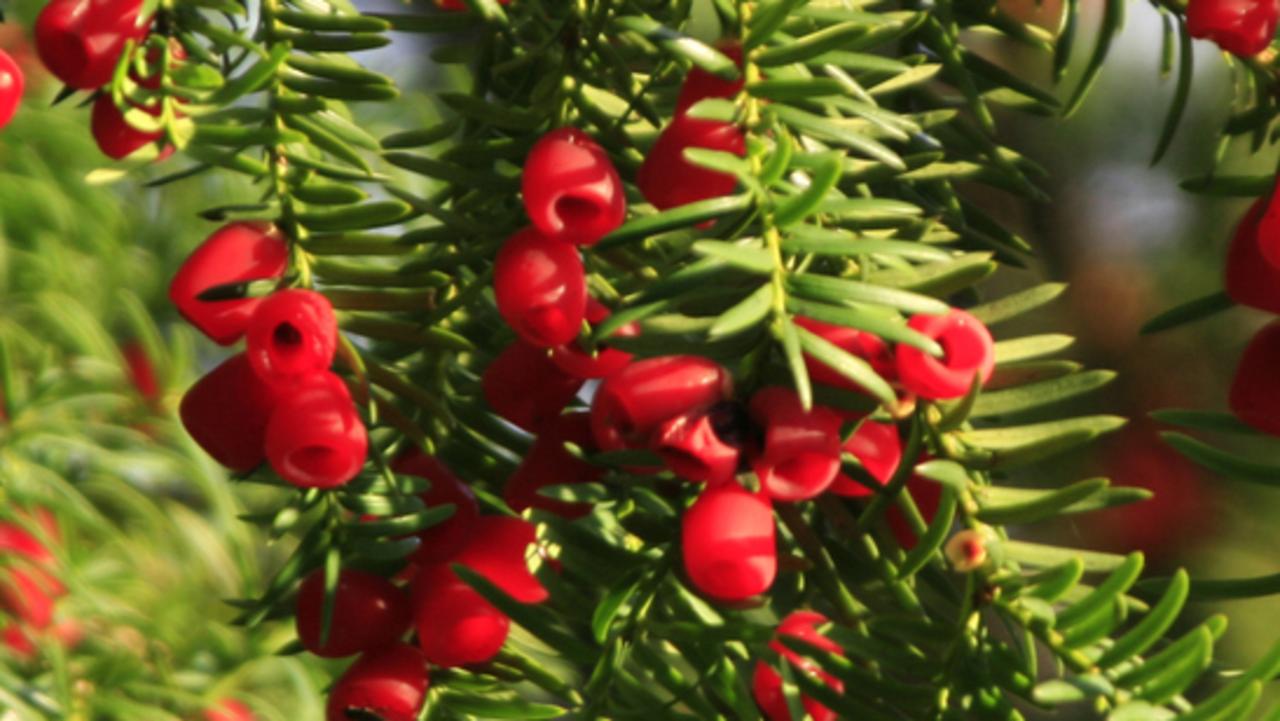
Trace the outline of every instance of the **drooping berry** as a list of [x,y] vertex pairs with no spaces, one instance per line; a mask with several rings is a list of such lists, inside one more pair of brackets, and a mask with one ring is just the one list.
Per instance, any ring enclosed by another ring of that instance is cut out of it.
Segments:
[[661,133],[647,155],[638,173],[636,181],[645,199],[657,208],[663,210],[731,194],[737,186],[737,179],[732,175],[695,165],[684,157],[684,150],[691,148],[701,148],[744,156],[746,151],[745,137],[737,126],[727,122],[697,119],[684,115],[676,117]]
[[710,408],[687,412],[662,422],[653,433],[652,447],[672,471],[686,480],[714,485],[730,481],[737,472],[745,439],[742,429],[743,411],[736,403],[720,403]]
[[25,87],[25,77],[19,65],[7,52],[0,50],[0,128],[7,126],[16,113],[21,102]]
[[[288,248],[283,238],[273,225],[256,222],[237,222],[226,225],[211,235],[187,258],[170,284],[169,298],[186,320],[220,345],[229,345],[244,335],[251,317],[263,298],[247,298],[235,292],[236,284],[281,277],[286,269]],[[215,299],[202,299],[200,295],[217,290],[227,291]]]
[[[160,142],[164,136],[163,130],[148,131],[137,128],[129,124],[121,110],[116,106],[109,93],[102,93],[94,103],[91,116],[91,132],[100,150],[107,156],[116,160],[125,158],[145,147]],[[161,112],[159,104],[141,107],[144,112],[157,118]],[[174,146],[168,145],[158,151],[157,159],[164,159],[174,152]]]
[[591,410],[592,431],[601,450],[648,447],[653,433],[661,423],[684,413],[711,406],[729,397],[732,392],[732,379],[723,367],[708,359],[697,356],[664,356],[635,362],[603,381],[596,393]]
[[540,495],[538,491],[546,486],[588,483],[600,478],[604,469],[586,462],[570,454],[563,445],[570,441],[589,454],[595,450],[588,413],[579,412],[560,416],[544,425],[524,459],[505,485],[503,496],[509,506],[517,512],[537,508],[568,518],[578,518],[592,511],[590,504],[566,502]]
[[595,141],[576,128],[564,127],[546,133],[533,146],[526,159],[522,175],[522,192],[527,215],[539,232],[548,238],[579,245],[591,245],[622,224],[626,211],[625,193],[620,176],[606,153]]
[[42,11],[36,20],[35,31],[36,50],[47,69],[61,81],[76,89],[92,89],[108,84],[128,40],[140,41],[150,30],[151,18],[138,19],[143,5],[142,0],[52,0]]
[[546,237],[533,228],[526,228],[507,240],[497,257],[494,268],[494,289],[499,312],[516,333],[528,343],[545,348],[561,345],[574,340],[580,332],[585,315],[587,298],[584,267],[575,246]]
[[1273,40],[1280,15],[1280,8],[1275,0],[1189,0],[1186,11],[1187,30],[1192,37],[1213,40],[1222,50],[1241,57],[1249,57],[1264,51]]
[[266,458],[264,448],[268,422],[280,399],[278,392],[263,381],[252,368],[244,353],[231,357],[199,380],[185,394],[180,405],[180,417],[188,433],[217,462],[236,472],[246,472],[261,464]]
[[[855,456],[870,476],[882,484],[887,483],[901,462],[902,454],[902,443],[895,424],[866,420],[858,426],[855,432],[842,446],[842,450]],[[841,474],[831,487],[831,491],[839,495],[851,497],[865,497],[873,494],[874,490]]]
[[1280,203],[1273,203],[1274,196],[1261,198],[1254,202],[1237,225],[1226,257],[1224,287],[1231,299],[1237,303],[1273,313],[1280,313],[1280,214]]
[[776,533],[771,505],[767,498],[747,491],[736,483],[725,483],[706,489],[683,516],[681,541],[684,568],[689,579],[698,590],[709,597],[722,601],[741,601],[766,591],[771,586],[777,571]]
[[1269,324],[1259,330],[1246,347],[1237,366],[1228,395],[1229,407],[1240,420],[1268,434],[1280,435],[1280,373],[1276,373],[1280,365],[1280,321]]
[[337,325],[332,306],[325,296],[315,291],[302,289],[288,289],[275,292],[260,302],[249,322],[246,335],[246,354],[254,368],[265,381],[286,389],[305,376],[328,370],[333,360],[337,345]]
[[486,367],[481,379],[483,395],[490,408],[504,419],[527,431],[536,433],[544,425],[556,417],[576,395],[583,384],[583,380],[567,373],[549,358],[547,350],[517,339],[505,349]]
[[[756,664],[752,682],[753,697],[769,721],[794,721],[783,693],[781,676],[776,669],[761,661]],[[827,623],[828,619],[821,614],[810,611],[799,611],[789,614],[777,628],[777,636],[787,636],[804,641],[826,652],[843,656],[843,650],[839,645],[816,630],[815,626]],[[844,687],[841,681],[775,639],[769,646],[791,664],[794,673],[804,673],[816,676],[836,693],[842,693]],[[806,712],[813,721],[835,721],[835,712],[808,696],[802,696],[802,704]]]
[[934,358],[921,350],[907,345],[899,345],[896,352],[896,364],[900,381],[907,390],[931,400],[957,398],[968,394],[976,376],[983,384],[989,379],[994,368],[994,342],[988,330],[979,320],[963,310],[953,309],[948,313],[940,316],[916,315],[908,321],[908,326],[939,342],[945,352],[943,358]]
[[363,655],[336,681],[330,691],[326,711],[326,721],[351,721],[355,719],[378,719],[382,721],[416,721],[423,705],[429,684],[427,660],[420,650],[406,644],[396,644]]
[[414,449],[396,459],[391,465],[392,470],[425,478],[431,482],[430,488],[420,496],[428,508],[449,504],[455,507],[450,517],[416,534],[421,544],[410,557],[411,561],[421,564],[439,563],[452,558],[470,540],[475,521],[479,515],[479,508],[474,492],[439,460]]
[[840,418],[832,410],[817,406],[805,412],[797,394],[789,388],[771,386],[760,390],[751,398],[750,412],[757,425],[764,429],[764,441],[759,453],[752,460],[752,467],[760,481],[762,491],[775,500],[794,501],[816,497],[833,483],[840,470]]
[[298,593],[296,611],[296,629],[303,646],[311,653],[326,658],[343,657],[388,646],[396,641],[407,631],[410,624],[410,611],[407,597],[403,591],[384,578],[357,569],[344,569],[339,572],[334,598],[332,618],[327,639],[322,642],[324,600],[325,596],[325,574],[322,568],[314,572],[304,580]]
[[[889,345],[876,335],[855,329],[822,322],[802,316],[796,316],[793,322],[847,352],[868,362],[876,373],[886,380],[893,380],[897,377],[893,352]],[[812,380],[818,383],[844,389],[858,391],[864,390],[844,375],[806,354],[805,364]]]
[[272,414],[266,429],[266,455],[272,467],[287,483],[302,488],[332,488],[345,484],[357,475],[365,462],[368,444],[367,432],[354,406],[345,384],[335,374],[324,372],[306,377],[300,381],[278,405]]

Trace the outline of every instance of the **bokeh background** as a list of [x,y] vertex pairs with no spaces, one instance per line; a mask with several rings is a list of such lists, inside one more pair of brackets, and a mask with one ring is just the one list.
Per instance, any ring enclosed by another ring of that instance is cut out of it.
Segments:
[[[1128,416],[1129,427],[1063,460],[1051,478],[1025,479],[1046,484],[1100,475],[1155,491],[1156,500],[1037,530],[1062,543],[1101,549],[1141,548],[1161,572],[1184,565],[1205,578],[1275,573],[1280,492],[1213,477],[1163,445],[1148,414],[1158,408],[1222,409],[1238,355],[1253,332],[1271,319],[1259,312],[1238,308],[1163,334],[1140,336],[1139,326],[1162,310],[1221,289],[1223,259],[1232,229],[1249,200],[1196,196],[1179,188],[1181,179],[1210,172],[1220,127],[1231,111],[1233,70],[1214,46],[1197,40],[1191,100],[1169,153],[1154,167],[1150,160],[1174,91],[1174,77],[1160,75],[1162,20],[1152,6],[1135,2],[1093,93],[1080,111],[1066,121],[1008,111],[997,115],[1006,143],[1046,166],[1049,203],[1029,204],[981,187],[971,189],[995,215],[1021,232],[1041,253],[1028,270],[1006,270],[991,282],[998,287],[1021,287],[1043,280],[1066,280],[1072,287],[1061,299],[1008,332],[1063,332],[1078,337],[1070,356],[1088,365],[1120,371],[1116,382],[1078,403],[1079,408]],[[179,627],[196,614],[215,627],[235,614],[216,600],[255,591],[266,569],[289,552],[248,531],[234,516],[251,510],[259,489],[219,490],[218,474],[175,434],[172,414],[183,389],[222,353],[185,331],[164,299],[165,284],[188,250],[218,225],[196,217],[206,207],[253,200],[258,190],[214,172],[153,189],[141,184],[188,167],[179,157],[124,177],[94,171],[110,166],[88,137],[88,110],[74,98],[51,108],[58,87],[41,72],[21,31],[11,24],[0,29],[0,41],[29,71],[26,106],[0,140],[0,327],[26,324],[33,307],[92,315],[114,347],[100,352],[132,386],[134,413],[163,430],[156,441],[191,463],[165,472],[131,474],[122,464],[119,483],[138,486],[145,496],[106,526],[68,536],[68,553],[84,568],[107,562],[100,535],[128,531],[168,500],[217,512],[187,539],[190,553],[157,553],[150,559],[159,589],[184,585],[168,574],[189,573],[206,591],[186,600],[156,594],[130,613],[145,616],[174,603],[196,603],[197,610],[172,619]],[[430,94],[461,81],[457,71],[431,62],[431,48],[414,36],[399,36],[394,47],[369,55],[370,66],[395,77],[408,92],[395,106],[361,108],[361,122],[377,135],[429,124],[438,117]],[[1255,659],[1276,636],[1277,600],[1271,597],[1196,610],[1227,610],[1233,618],[1224,645],[1226,660]],[[137,297],[155,319],[170,353],[158,371],[154,394],[139,386],[123,352],[139,333],[120,297],[122,287]],[[210,683],[237,683],[249,659],[280,646],[288,632],[220,651],[204,663]],[[1049,58],[1027,49],[991,43],[984,55],[1043,87],[1053,87]],[[1223,173],[1267,173],[1276,166],[1276,152],[1233,147],[1220,167]],[[1077,79],[1100,14],[1096,1],[1086,0],[1079,56],[1057,95],[1064,97]],[[1010,0],[1007,8],[1055,25],[1055,0]],[[288,675],[299,698],[324,682],[312,669],[271,669]],[[27,26],[41,2],[15,2],[7,13]],[[70,334],[44,340],[65,353],[78,345]],[[108,613],[107,629],[147,627]],[[1280,449],[1262,440],[1249,442],[1260,459]],[[366,0],[365,9],[403,9],[403,4]],[[293,708],[287,694],[262,690],[282,708]],[[152,518],[156,539],[173,529]],[[96,569],[107,580],[122,569]],[[191,486],[195,471],[206,480]]]

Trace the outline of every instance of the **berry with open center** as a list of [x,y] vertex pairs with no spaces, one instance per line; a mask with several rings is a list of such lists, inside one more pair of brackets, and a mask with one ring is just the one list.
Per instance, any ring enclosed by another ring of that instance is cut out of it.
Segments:
[[267,382],[286,388],[309,375],[328,370],[333,360],[337,345],[337,324],[331,303],[321,294],[307,289],[285,289],[272,294],[259,304],[249,322],[246,335],[246,353],[255,370]]
[[534,228],[527,228],[510,237],[499,252],[494,266],[493,281],[498,310],[514,331],[523,339],[534,346],[546,348],[572,342],[580,332],[585,318],[587,294],[583,264],[575,246],[547,237]]
[[522,191],[526,212],[533,225],[546,237],[573,244],[590,245],[621,225],[626,213],[625,193],[620,176],[606,153],[594,140],[577,128],[565,127],[547,132],[534,145],[527,156],[522,173]]
[[305,377],[292,389],[271,415],[266,431],[265,445],[267,458],[273,468],[287,483],[302,488],[332,488],[345,484],[357,475],[365,462],[368,445],[367,431],[354,407],[348,390],[340,378],[328,371]]
[[936,400],[962,397],[968,393],[976,377],[980,383],[986,383],[995,368],[994,341],[984,324],[966,311],[953,309],[945,315],[915,315],[907,322],[910,327],[935,340],[942,346],[944,353],[941,358],[936,358],[917,348],[901,344],[896,349],[896,365],[900,381],[907,390],[927,399]]

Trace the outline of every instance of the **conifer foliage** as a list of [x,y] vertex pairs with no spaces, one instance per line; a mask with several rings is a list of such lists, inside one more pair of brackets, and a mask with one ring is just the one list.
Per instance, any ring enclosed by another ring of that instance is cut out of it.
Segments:
[[[1004,266],[1024,267],[1034,249],[970,197],[976,185],[1039,201],[1043,169],[1001,141],[996,106],[1055,115],[1082,103],[1123,16],[1124,0],[1108,0],[1095,48],[1066,102],[987,59],[970,44],[975,30],[1067,61],[1082,18],[1071,2],[1058,34],[1023,24],[995,3],[942,0],[925,5],[833,0],[464,0],[365,14],[344,0],[52,0],[35,20],[37,50],[69,92],[94,92],[91,130],[104,154],[133,166],[163,162],[153,186],[198,183],[210,173],[244,177],[258,199],[203,209],[220,226],[184,262],[167,289],[181,317],[230,354],[186,391],[179,412],[188,434],[240,484],[268,487],[244,518],[292,549],[250,597],[232,602],[248,634],[296,628],[274,651],[340,659],[324,702],[327,721],[495,718],[830,719],[1020,719],[1069,705],[1100,719],[1251,719],[1265,683],[1280,672],[1280,647],[1234,672],[1213,657],[1224,619],[1178,624],[1193,587],[1185,572],[1140,583],[1144,558],[1038,544],[1035,523],[1142,500],[1145,493],[1096,478],[1044,487],[1055,459],[1122,425],[1118,416],[1062,416],[1064,402],[1104,386],[1113,375],[1055,357],[1071,340],[1052,331],[1012,337],[1003,329],[1064,291],[1052,282],[993,297],[983,282]],[[361,65],[360,53],[417,36],[431,43],[421,62],[456,68],[465,83],[438,96],[440,122],[378,138],[358,121],[361,104],[404,102],[392,80]],[[1214,39],[1261,82],[1276,9],[1234,10],[1166,8],[1182,41],[1185,85],[1191,34]],[[1241,84],[1250,112],[1270,123],[1272,94]],[[20,684],[0,675],[0,689],[38,690],[61,679],[32,672]],[[20,718],[67,717],[54,703],[19,706]],[[1157,151],[1167,148],[1186,96],[1181,92]],[[232,698],[205,717],[255,712]],[[197,706],[178,697],[155,702],[182,714]]]

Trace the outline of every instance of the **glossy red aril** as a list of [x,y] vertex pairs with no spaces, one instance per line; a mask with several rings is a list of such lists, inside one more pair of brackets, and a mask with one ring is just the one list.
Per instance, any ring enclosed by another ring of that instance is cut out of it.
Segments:
[[[421,569],[413,581],[413,606],[418,639],[427,658],[434,664],[447,667],[480,663],[491,659],[502,647],[509,629],[510,620],[461,580],[447,564],[435,564]],[[536,539],[534,525],[520,519],[503,516],[481,516],[476,522],[471,542],[450,562],[466,566],[520,603],[537,603],[547,599],[547,591],[529,570],[527,556]]]
[[205,710],[203,714],[204,721],[255,721],[255,717],[249,707],[236,699],[223,699],[213,707]]
[[654,429],[665,421],[687,412],[708,407],[728,398],[732,392],[732,378],[723,367],[710,360],[697,356],[663,356],[634,362],[602,382],[594,397],[591,414],[592,430],[598,446],[603,450],[648,447]]
[[21,102],[25,86],[25,77],[19,65],[7,52],[0,50],[0,128],[7,126],[16,113]]
[[522,173],[522,191],[526,212],[533,225],[546,237],[573,244],[590,245],[622,224],[626,211],[625,191],[620,176],[606,153],[595,141],[576,128],[564,127],[545,133],[534,145],[527,156]]
[[[756,665],[752,683],[753,695],[761,710],[770,721],[794,721],[787,704],[782,687],[782,678],[778,671],[761,660]],[[844,656],[843,650],[839,645],[816,630],[815,626],[827,623],[828,619],[821,614],[810,611],[798,611],[787,616],[777,628],[777,635],[790,637],[801,640],[829,653]],[[805,673],[816,676],[836,693],[843,693],[843,683],[800,654],[788,648],[779,641],[775,640],[770,643],[770,647],[791,664],[794,672]],[[833,721],[837,718],[835,712],[807,696],[802,696],[802,705],[812,721]]]
[[793,501],[813,498],[823,492],[835,481],[840,469],[840,417],[829,409],[817,406],[805,412],[798,396],[789,388],[775,386],[762,389],[751,397],[750,413],[757,425],[765,430],[762,448],[752,461],[752,467],[760,481],[762,492],[776,500]]
[[1242,421],[1268,434],[1280,435],[1280,344],[1280,322],[1274,322],[1259,330],[1244,350],[1239,362],[1229,391],[1228,402],[1233,413]]
[[[901,462],[902,446],[896,424],[865,420],[858,427],[855,432],[842,446],[842,450],[855,456],[870,476],[882,485],[888,482]],[[872,489],[841,474],[830,489],[834,494],[852,497],[865,497],[875,493]]]
[[[713,98],[732,99],[741,91],[745,83],[745,78],[740,75],[737,80],[727,80],[694,66],[686,76],[679,93],[675,111],[677,116],[682,115],[699,101]],[[741,46],[735,42],[723,41],[717,44],[717,48],[736,63],[741,70],[743,57]]]
[[1225,51],[1241,57],[1253,56],[1265,50],[1273,40],[1280,15],[1280,8],[1275,0],[1190,0],[1186,9],[1186,21],[1188,32],[1192,37],[1210,39]]
[[723,402],[709,408],[688,412],[666,420],[653,433],[652,448],[677,475],[687,480],[715,485],[732,480],[737,473],[741,458],[741,449],[745,440],[745,412],[736,403]]
[[[876,335],[855,329],[822,322],[801,316],[795,316],[794,321],[798,325],[847,352],[868,362],[876,373],[887,380],[896,379],[896,369],[892,348]],[[845,376],[826,365],[806,355],[805,364],[812,380],[819,383],[849,390],[862,391],[861,387]]]
[[510,619],[459,578],[443,563],[421,568],[413,580],[412,595],[417,638],[425,656],[432,664],[446,668],[487,662],[497,655],[505,643],[510,629]]
[[915,315],[908,322],[908,326],[937,341],[943,348],[944,356],[936,359],[919,349],[905,345],[899,345],[896,352],[896,364],[900,381],[907,390],[927,399],[936,400],[962,397],[969,392],[976,376],[984,384],[991,376],[995,364],[993,339],[986,327],[976,318],[963,310],[953,309],[946,314],[938,316]]
[[231,286],[257,280],[280,278],[286,269],[288,250],[285,240],[273,225],[259,222],[237,222],[226,225],[211,235],[187,258],[170,284],[169,298],[186,320],[220,345],[229,345],[244,335],[251,317],[263,298],[245,298],[230,292],[227,299],[203,300],[199,296],[221,286]]
[[[633,355],[609,346],[607,340],[603,343],[598,345],[594,353],[583,350],[577,340],[552,348],[550,354],[551,361],[563,371],[571,376],[582,379],[605,378],[619,371],[631,362]],[[588,298],[586,309],[586,320],[594,326],[603,323],[611,314],[607,307],[592,298]],[[639,324],[632,322],[624,325],[612,333],[611,337],[633,337],[639,334]]]
[[288,387],[303,377],[330,369],[337,346],[337,322],[332,306],[325,296],[312,290],[290,289],[275,292],[259,303],[248,325],[246,337],[246,353],[255,369],[264,380],[282,387]]
[[381,721],[416,721],[423,705],[429,685],[428,661],[420,650],[407,644],[397,644],[364,654],[338,679],[330,690],[326,713],[326,721],[353,721],[357,719],[377,719]]
[[1280,235],[1280,203],[1273,203],[1274,196],[1259,199],[1250,207],[1237,226],[1226,258],[1224,287],[1230,298],[1237,303],[1274,313],[1280,313],[1280,261]]
[[747,491],[735,482],[707,488],[683,516],[681,544],[684,568],[689,579],[698,590],[709,597],[723,601],[740,601],[764,592],[771,586],[777,571],[776,533],[771,504],[767,498]]
[[188,433],[213,459],[237,473],[252,470],[265,460],[264,446],[268,422],[279,400],[278,392],[263,381],[253,370],[246,356],[242,353],[231,357],[199,380],[185,393],[180,405],[180,417]]
[[93,89],[109,83],[128,40],[140,41],[150,30],[151,18],[138,22],[143,0],[52,0],[38,16],[35,26],[36,50],[47,69],[61,81],[76,89]]
[[408,630],[410,619],[408,600],[403,591],[384,578],[357,569],[344,569],[339,572],[334,598],[332,620],[326,642],[321,642],[325,593],[325,574],[322,568],[314,572],[304,580],[298,593],[296,611],[296,629],[303,646],[311,653],[326,658],[336,658],[385,647],[396,641]]
[[421,544],[410,557],[413,562],[421,564],[438,563],[452,558],[470,539],[475,522],[479,515],[479,508],[474,492],[447,467],[437,459],[414,449],[392,462],[391,467],[395,472],[419,476],[430,481],[431,487],[420,496],[428,508],[449,504],[455,507],[451,517],[416,534]]
[[573,456],[565,449],[564,442],[572,442],[588,454],[595,450],[588,412],[579,412],[560,416],[544,425],[521,464],[507,481],[502,495],[511,509],[520,512],[534,507],[567,518],[578,518],[592,511],[590,504],[561,501],[538,494],[539,490],[547,486],[576,484],[593,482],[601,476],[604,469]]
[[697,119],[682,115],[675,118],[661,133],[650,150],[638,172],[636,182],[646,200],[661,210],[731,194],[738,184],[734,176],[695,165],[684,158],[684,150],[691,148],[701,148],[744,156],[746,151],[745,137],[737,126],[726,122]]
[[[108,157],[118,160],[125,158],[146,146],[158,143],[164,136],[163,130],[148,131],[137,128],[129,124],[121,110],[116,106],[109,93],[102,93],[94,103],[91,115],[91,132],[100,150]],[[160,116],[159,104],[143,107],[144,112],[154,117]],[[164,159],[174,152],[173,146],[166,146],[158,152],[158,159]]]
[[499,312],[516,333],[530,344],[545,348],[567,343],[575,339],[581,330],[585,316],[587,296],[583,264],[575,246],[542,235],[536,229],[528,228],[517,233],[507,240],[497,257],[494,268],[494,289]]
[[568,374],[550,359],[547,350],[517,339],[497,356],[483,372],[481,382],[483,395],[490,408],[504,419],[527,431],[534,432],[553,419],[574,399],[583,384],[583,379]]
[[345,484],[358,474],[366,459],[368,443],[367,432],[353,404],[345,384],[335,374],[324,372],[307,377],[292,389],[272,414],[266,430],[266,455],[274,470],[289,484],[304,488],[332,488]]

